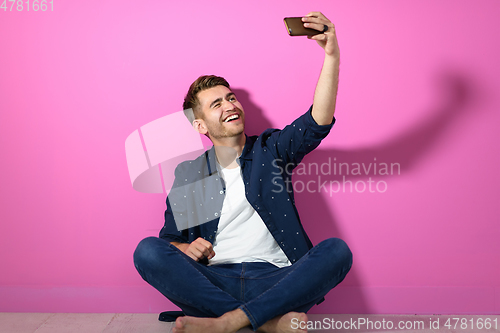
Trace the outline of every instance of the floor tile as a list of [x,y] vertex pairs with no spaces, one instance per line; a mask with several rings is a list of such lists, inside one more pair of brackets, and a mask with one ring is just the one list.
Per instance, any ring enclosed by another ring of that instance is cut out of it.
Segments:
[[79,314],[71,313],[57,313],[47,319],[38,329],[35,333],[100,333],[104,330],[115,314],[95,314],[77,313]]
[[0,333],[32,333],[36,331],[49,317],[54,316],[54,314],[42,313],[0,313]]
[[154,333],[159,332],[170,333],[174,323],[166,322],[162,322],[158,320],[158,314],[115,314],[114,316],[108,325],[101,333],[134,333],[138,332],[143,333]]

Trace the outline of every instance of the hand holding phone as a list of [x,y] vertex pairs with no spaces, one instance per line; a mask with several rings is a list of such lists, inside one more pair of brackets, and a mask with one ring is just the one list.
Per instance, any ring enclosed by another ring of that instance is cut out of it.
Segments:
[[302,17],[286,17],[288,18],[284,18],[284,22],[289,35],[292,36],[312,36],[323,33],[321,32],[323,31],[314,30],[316,29],[305,28],[303,24]]

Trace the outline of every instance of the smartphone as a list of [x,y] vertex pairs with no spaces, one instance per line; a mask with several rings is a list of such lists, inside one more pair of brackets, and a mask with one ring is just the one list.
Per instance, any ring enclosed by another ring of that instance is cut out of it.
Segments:
[[284,18],[284,22],[289,35],[292,36],[313,36],[319,34],[323,33],[322,32],[314,29],[306,28],[303,25],[302,17],[286,17],[288,18]]

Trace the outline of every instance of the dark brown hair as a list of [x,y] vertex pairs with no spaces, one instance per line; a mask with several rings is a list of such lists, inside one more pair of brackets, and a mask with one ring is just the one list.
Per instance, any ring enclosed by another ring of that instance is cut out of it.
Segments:
[[201,76],[192,83],[184,99],[183,110],[192,109],[194,114],[194,119],[190,119],[189,115],[186,115],[191,122],[197,118],[202,118],[202,114],[199,109],[199,101],[197,96],[199,92],[220,85],[224,86],[230,89],[230,85],[223,77],[219,77],[214,75],[205,75]]

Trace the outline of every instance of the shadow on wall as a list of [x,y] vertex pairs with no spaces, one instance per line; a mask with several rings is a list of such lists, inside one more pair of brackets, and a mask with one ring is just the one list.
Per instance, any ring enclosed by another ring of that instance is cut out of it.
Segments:
[[[395,136],[386,142],[376,146],[353,150],[331,149],[317,149],[304,158],[304,164],[315,163],[320,166],[323,162],[332,165],[334,157],[338,166],[341,161],[352,167],[356,163],[368,165],[374,162],[374,157],[381,162],[398,162],[402,173],[415,167],[419,161],[423,159],[426,153],[445,133],[455,120],[463,116],[464,107],[473,99],[472,88],[464,76],[454,73],[446,73],[438,76],[438,96],[445,96],[441,106],[437,107],[431,115],[413,127]],[[296,194],[299,212],[303,224],[314,245],[329,237],[344,238],[338,227],[339,220],[331,211],[325,197],[325,193],[304,190],[303,194]],[[326,301],[320,307],[322,312],[339,313],[371,313],[372,311],[366,296],[363,292],[361,280],[356,267],[356,253],[353,253],[354,257],[353,267],[345,279],[350,291],[340,293],[334,297],[326,297]],[[233,90],[244,107],[247,114],[246,123],[246,133],[253,135],[273,126],[259,107],[252,102],[248,92],[241,89]],[[311,180],[318,181],[318,174],[298,174],[298,167],[294,173],[294,182],[300,181],[304,184]],[[367,176],[365,170],[361,169],[358,175],[349,174],[349,179],[366,181],[371,177],[376,179],[372,169]],[[338,168],[336,174],[324,175],[320,173],[322,181],[337,181],[342,185],[342,176],[338,175]],[[330,293],[335,294],[335,289]]]

